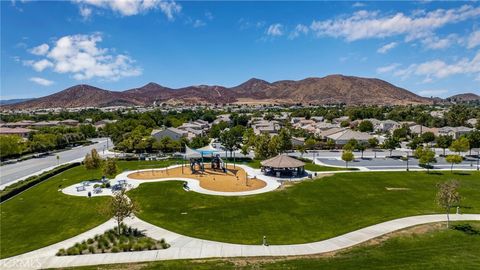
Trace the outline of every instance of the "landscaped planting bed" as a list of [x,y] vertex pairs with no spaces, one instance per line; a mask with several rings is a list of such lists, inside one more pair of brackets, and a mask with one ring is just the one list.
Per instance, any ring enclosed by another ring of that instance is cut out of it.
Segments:
[[118,227],[109,230],[102,234],[77,243],[72,247],[65,249],[61,249],[57,252],[56,256],[77,255],[86,254],[109,253],[136,251],[153,250],[166,249],[170,247],[170,245],[166,243],[164,239],[158,241],[146,236],[139,230],[122,224],[120,227],[120,233],[118,233]]

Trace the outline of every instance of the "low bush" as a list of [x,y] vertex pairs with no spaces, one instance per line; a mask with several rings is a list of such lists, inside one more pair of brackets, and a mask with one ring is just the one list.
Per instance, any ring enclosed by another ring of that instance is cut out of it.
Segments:
[[107,231],[101,235],[95,235],[94,238],[90,238],[81,242],[74,243],[74,246],[67,249],[61,249],[55,254],[58,256],[72,255],[87,254],[87,253],[91,254],[111,252],[111,253],[135,251],[152,250],[165,249],[170,247],[170,245],[166,243],[164,239],[157,241],[151,238],[145,236],[142,232],[137,229],[121,224],[120,229],[120,235],[118,235],[118,227]]

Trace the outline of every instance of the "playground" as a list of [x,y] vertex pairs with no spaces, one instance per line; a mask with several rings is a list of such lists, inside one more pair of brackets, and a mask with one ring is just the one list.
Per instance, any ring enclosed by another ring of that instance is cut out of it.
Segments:
[[131,179],[140,180],[155,180],[165,178],[189,178],[198,180],[202,188],[214,191],[229,192],[236,192],[256,190],[265,187],[266,183],[259,179],[248,177],[247,173],[240,166],[228,165],[222,168],[219,168],[210,164],[201,164],[195,163],[193,169],[187,164],[175,167],[171,167],[166,169],[153,169],[130,173],[127,177]]

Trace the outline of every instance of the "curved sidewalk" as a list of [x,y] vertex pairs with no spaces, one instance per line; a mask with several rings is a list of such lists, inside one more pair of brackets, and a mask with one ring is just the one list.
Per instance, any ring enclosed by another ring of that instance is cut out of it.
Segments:
[[[66,248],[103,232],[116,224],[111,220],[91,230],[72,238],[41,249],[13,257],[1,260],[0,265],[1,269],[29,269],[52,268],[80,266],[165,260],[182,259],[193,259],[223,257],[283,256],[316,254],[335,251],[356,245],[391,232],[417,225],[428,223],[445,221],[445,214],[414,216],[392,220],[367,227],[329,239],[305,244],[263,246],[259,245],[243,245],[204,240],[181,235],[156,226],[136,218],[125,220],[127,224],[142,230],[149,236],[155,239],[164,239],[172,245],[169,249],[163,250],[116,253],[96,254],[56,257],[55,253],[61,248]],[[450,216],[452,221],[469,220],[480,221],[480,214],[467,214],[459,215],[455,214]]]

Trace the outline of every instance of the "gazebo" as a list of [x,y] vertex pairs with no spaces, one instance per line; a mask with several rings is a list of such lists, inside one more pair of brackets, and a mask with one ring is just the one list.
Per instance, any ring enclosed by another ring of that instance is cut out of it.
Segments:
[[265,160],[261,162],[262,170],[266,175],[272,175],[278,177],[294,177],[301,176],[305,174],[305,168],[304,170],[305,163],[295,158],[289,156],[285,154],[281,154],[272,158]]

